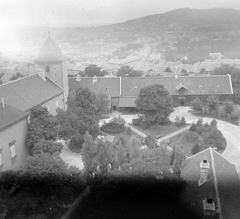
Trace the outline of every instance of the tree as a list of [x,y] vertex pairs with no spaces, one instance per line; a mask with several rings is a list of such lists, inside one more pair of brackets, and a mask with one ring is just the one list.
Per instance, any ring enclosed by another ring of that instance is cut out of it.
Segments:
[[197,96],[197,98],[193,100],[190,102],[190,106],[193,111],[195,111],[200,112],[198,111],[202,112],[203,103]]
[[99,121],[98,108],[96,105],[96,95],[91,91],[87,88],[79,88],[76,92],[74,99],[74,103],[76,107],[72,110],[77,115],[78,119],[78,129],[79,133],[83,136],[87,130],[94,138],[97,136],[99,129]]
[[18,79],[22,77],[23,77],[18,71],[17,73],[12,75],[13,76],[9,78],[9,81],[13,81]]
[[40,140],[39,142],[35,143],[32,149],[32,154],[35,155],[46,153],[50,155],[57,156],[60,154],[63,147],[64,146],[60,143],[55,142],[51,140]]
[[224,110],[226,114],[231,114],[234,110],[234,105],[232,101],[226,101],[224,105]]
[[108,95],[104,93],[99,93],[96,98],[96,105],[98,109],[98,113],[100,117],[100,118],[104,115],[108,114],[109,112],[110,105],[110,101]]
[[170,67],[166,67],[165,72],[172,72],[171,68]]
[[128,65],[124,65],[120,67],[117,72],[117,76],[119,77],[123,77],[127,75],[131,72],[132,72],[133,69],[129,66]]
[[148,136],[145,138],[146,145],[150,148],[155,148],[157,143],[157,142],[154,136],[150,135],[146,135]]
[[58,137],[64,139],[65,141],[71,139],[75,134],[76,136],[79,125],[78,122],[78,118],[76,114],[72,112],[73,111],[69,108],[65,111],[62,109],[57,109],[57,113],[55,117],[58,121],[58,128],[59,132],[58,133]]
[[128,73],[128,77],[141,77],[143,75],[143,71],[133,70],[132,71]]
[[151,123],[163,124],[169,122],[168,118],[173,111],[173,102],[171,96],[170,97],[168,90],[162,85],[158,84],[154,84],[145,87],[141,89],[139,94],[138,97],[135,102],[136,104],[136,108],[139,113],[143,115],[143,119]]
[[141,153],[140,149],[141,145],[141,141],[133,135],[130,140],[130,159],[132,160],[137,158],[141,158]]
[[58,121],[50,114],[49,113],[46,107],[38,106],[34,106],[30,111],[30,124],[28,125],[28,129],[26,138],[26,142],[27,146],[31,147],[40,140],[51,140],[55,141],[57,137],[58,133]]
[[107,72],[106,71],[102,71],[102,68],[97,66],[98,65],[92,64],[88,65],[85,69],[85,75],[88,77],[98,76],[101,77],[107,74]]
[[208,95],[207,102],[207,106],[209,107],[209,111],[211,112],[217,110],[217,108],[219,105],[219,98],[217,96],[213,95],[209,96]]

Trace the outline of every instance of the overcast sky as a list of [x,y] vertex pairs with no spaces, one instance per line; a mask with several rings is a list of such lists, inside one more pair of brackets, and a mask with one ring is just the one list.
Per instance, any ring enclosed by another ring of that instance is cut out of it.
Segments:
[[123,22],[127,20],[148,15],[162,13],[179,8],[193,8],[197,9],[214,8],[231,8],[240,9],[240,0],[0,0],[0,25],[6,26],[10,25],[33,24],[39,24],[56,26],[59,24],[77,23],[82,24],[95,24],[114,23]]

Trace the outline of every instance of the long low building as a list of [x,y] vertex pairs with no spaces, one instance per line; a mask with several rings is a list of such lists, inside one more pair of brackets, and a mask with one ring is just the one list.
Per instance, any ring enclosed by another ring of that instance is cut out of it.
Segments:
[[174,107],[181,106],[188,106],[192,100],[198,97],[205,102],[208,96],[213,95],[219,96],[219,101],[234,100],[233,87],[232,89],[231,76],[229,75],[221,75],[217,76],[186,76],[164,77],[107,77],[109,78],[101,77],[83,77],[69,78],[69,93],[73,94],[79,87],[88,88],[96,94],[101,93],[106,93],[111,99],[111,106],[113,110],[117,110],[122,107],[135,107],[135,101],[140,91],[140,89],[149,85],[158,83],[164,85],[167,90],[168,90],[170,95],[172,96]]

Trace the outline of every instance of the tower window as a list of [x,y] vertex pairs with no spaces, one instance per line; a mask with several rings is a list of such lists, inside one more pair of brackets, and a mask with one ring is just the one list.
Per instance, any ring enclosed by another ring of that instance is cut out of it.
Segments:
[[45,70],[48,74],[50,71],[50,66],[46,66]]

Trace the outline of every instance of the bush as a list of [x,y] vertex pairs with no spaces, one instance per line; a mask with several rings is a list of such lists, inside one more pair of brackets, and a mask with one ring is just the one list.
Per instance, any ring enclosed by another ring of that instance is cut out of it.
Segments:
[[195,124],[198,126],[202,126],[203,122],[203,119],[198,119],[197,123]]
[[210,112],[208,106],[203,106],[202,108],[202,112],[203,114],[207,114],[207,116]]
[[134,118],[136,119],[132,119],[132,124],[136,126],[139,126],[142,120],[141,118]]
[[82,139],[84,138],[79,135],[81,134],[77,135],[76,135],[73,137],[72,138],[69,143],[68,146],[70,150],[76,153],[81,153],[84,140]]
[[210,127],[213,128],[217,128],[217,121],[214,119],[213,119],[210,124]]
[[231,114],[231,118],[234,120],[238,120],[240,118],[240,114],[238,110],[235,109]]
[[220,117],[225,117],[226,114],[224,108],[222,107],[218,107],[217,112],[217,116]]
[[187,133],[184,137],[186,141],[186,142],[191,143],[198,141],[200,137],[196,132],[191,131]]
[[226,101],[226,103],[224,105],[224,110],[226,114],[231,114],[234,110],[234,105],[232,101]]
[[145,130],[149,128],[150,126],[149,122],[145,121],[142,121],[140,124],[140,128],[143,130]]
[[176,116],[175,121],[177,127],[180,127],[181,125],[180,120],[178,116]]
[[203,102],[198,98],[195,99],[190,102],[190,106],[192,110],[198,112],[202,112]]
[[40,140],[40,141],[34,144],[34,146],[31,151],[32,153],[32,155],[42,154],[43,153],[47,153],[51,155],[54,155],[58,156],[60,154],[63,147],[64,146],[60,143],[55,142],[51,140]]
[[186,125],[186,121],[184,115],[181,119],[180,123],[181,125],[182,126]]
[[120,133],[125,131],[125,125],[126,121],[122,118],[119,116],[120,117],[116,117],[111,120],[107,123],[106,123],[100,128],[101,130],[106,132],[115,134]]
[[192,123],[190,127],[190,131],[195,132],[197,127],[198,126],[194,123]]

